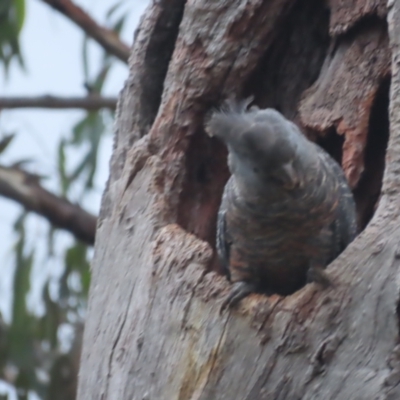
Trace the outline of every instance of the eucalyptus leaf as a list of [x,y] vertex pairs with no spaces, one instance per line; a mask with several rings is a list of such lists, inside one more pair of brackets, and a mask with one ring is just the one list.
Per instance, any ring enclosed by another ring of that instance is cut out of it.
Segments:
[[2,139],[0,141],[0,154],[4,152],[12,141],[14,139],[15,135],[13,132],[12,134],[4,135]]

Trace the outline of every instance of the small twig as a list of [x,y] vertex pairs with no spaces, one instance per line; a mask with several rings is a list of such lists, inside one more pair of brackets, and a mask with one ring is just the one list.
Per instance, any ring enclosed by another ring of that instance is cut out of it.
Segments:
[[49,95],[43,95],[45,96],[29,97],[0,97],[0,109],[27,108],[39,108],[62,109],[75,108],[84,109],[90,111],[94,111],[103,108],[115,109],[117,101],[115,97],[106,98],[98,96],[78,97],[57,97]]
[[68,18],[74,22],[85,31],[86,34],[98,42],[108,53],[112,54],[127,64],[130,51],[130,47],[121,41],[116,32],[98,25],[85,11],[70,0],[41,0],[63,14]]
[[93,245],[95,236],[96,224],[97,218],[84,210],[78,205],[74,204],[63,198],[57,196],[44,189],[39,183],[38,177],[20,169],[0,166],[0,196],[4,196],[17,202],[23,206],[26,210],[34,212],[46,218],[52,224],[57,227],[68,231],[73,234],[76,238],[88,244]]

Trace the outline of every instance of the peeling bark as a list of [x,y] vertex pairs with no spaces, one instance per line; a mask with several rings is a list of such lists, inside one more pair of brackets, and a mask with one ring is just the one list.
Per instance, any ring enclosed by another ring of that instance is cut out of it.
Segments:
[[384,23],[368,24],[361,32],[344,38],[337,43],[333,51],[326,59],[325,64],[317,81],[306,93],[300,107],[302,121],[305,126],[321,133],[325,133],[333,127],[339,134],[344,136],[342,165],[351,187],[354,188],[358,183],[364,168],[364,151],[366,146],[370,115],[372,106],[381,82],[389,74],[390,56],[386,27]]
[[332,36],[343,34],[353,27],[362,20],[368,17],[377,16],[382,19],[386,19],[387,7],[387,2],[384,0],[329,0],[329,4],[331,12],[330,27],[330,32]]
[[[361,153],[344,151],[342,159],[352,163],[369,162],[364,156],[366,146],[383,119],[380,93],[382,81],[389,73],[386,25],[379,22],[340,38],[328,36],[316,47],[291,40],[301,31],[311,33],[318,23],[300,2],[292,0],[216,1],[195,0],[185,3],[181,19],[175,13],[168,42],[177,34],[170,60],[165,55],[159,67],[167,73],[162,83],[160,71],[155,86],[146,88],[146,55],[159,31],[159,22],[167,11],[166,1],[154,3],[139,29],[131,61],[131,75],[121,97],[110,180],[104,198],[98,230],[88,313],[82,356],[78,399],[241,399],[400,399],[399,322],[398,272],[400,261],[398,242],[400,220],[398,202],[400,194],[400,70],[400,2],[394,2],[389,17],[392,57],[392,80],[390,100],[390,136],[382,191],[378,209],[369,225],[328,270],[334,284],[324,291],[312,284],[287,297],[254,295],[242,301],[238,309],[219,315],[219,307],[229,288],[226,278],[217,273],[213,260],[213,230],[220,194],[227,175],[223,149],[204,135],[202,126],[206,112],[229,94],[240,95],[254,93],[259,104],[279,99],[284,113],[295,117],[301,97],[301,117],[316,138],[333,128],[354,140],[354,129],[363,134]],[[285,69],[274,87],[267,55],[272,55],[283,69],[285,59],[295,60],[296,54],[315,57],[308,73],[305,62],[300,64],[299,77]],[[283,38],[288,48],[280,50],[278,46],[297,6],[304,18]],[[320,82],[333,86],[327,114],[317,111],[328,105]],[[254,82],[262,82],[273,91],[273,95],[257,92]],[[159,100],[150,107],[147,89]],[[356,78],[358,97],[345,84],[352,84]],[[329,21],[315,30],[328,32]],[[332,73],[330,82],[325,74],[330,65]],[[296,95],[297,103],[287,97],[291,93]],[[359,185],[361,175],[352,184]],[[325,57],[325,67],[319,70]]]

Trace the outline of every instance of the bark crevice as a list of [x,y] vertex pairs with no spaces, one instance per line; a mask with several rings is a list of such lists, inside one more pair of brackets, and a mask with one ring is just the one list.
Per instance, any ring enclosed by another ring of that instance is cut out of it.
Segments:
[[245,86],[244,98],[251,94],[255,96],[255,103],[262,108],[269,107],[276,109],[292,120],[296,120],[298,112],[298,103],[305,90],[310,87],[318,77],[330,44],[328,31],[329,19],[329,11],[324,2],[313,0],[303,3],[298,1],[279,27],[272,44],[258,61],[258,65]]
[[352,188],[356,187],[364,170],[364,153],[367,140],[369,118],[373,104],[382,80],[388,76],[390,69],[390,55],[388,44],[387,28],[385,23],[378,21],[372,25],[365,26],[339,39],[339,43],[334,47],[334,52],[327,55],[324,66],[318,79],[313,86],[306,91],[300,106],[301,119],[304,126],[320,135],[325,135],[329,129],[334,128],[337,133],[344,136],[342,166]]
[[330,26],[330,35],[335,36],[342,35],[355,26],[358,22],[371,17],[378,17],[382,19],[385,19],[387,12],[387,0],[350,0],[346,1],[336,0],[329,0],[329,6],[331,11]]
[[[144,14],[135,35],[131,56],[129,61],[130,71],[129,77],[124,86],[118,103],[116,116],[118,121],[115,130],[113,155],[110,163],[111,169],[110,180],[119,180],[124,165],[127,152],[134,142],[148,133],[156,117],[161,101],[165,79],[175,45],[186,2],[185,0],[175,0],[171,1],[161,0],[150,5]],[[135,96],[125,96],[130,91],[135,91]],[[106,194],[109,191],[107,186]]]
[[380,197],[384,170],[385,166],[385,156],[389,138],[389,115],[388,111],[389,105],[389,97],[390,79],[386,78],[381,83],[372,106],[369,121],[364,160],[365,167],[358,184],[354,191],[354,196],[357,206],[359,219],[357,224],[362,231],[371,219],[376,209]]

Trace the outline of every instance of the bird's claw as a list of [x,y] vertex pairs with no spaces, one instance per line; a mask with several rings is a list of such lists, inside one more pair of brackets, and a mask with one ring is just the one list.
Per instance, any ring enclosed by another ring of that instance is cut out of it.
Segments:
[[307,272],[307,282],[309,283],[314,282],[320,285],[324,288],[330,287],[332,283],[331,280],[326,272],[323,268],[319,267],[311,266]]
[[220,309],[220,315],[227,307],[231,308],[238,304],[240,300],[246,297],[250,294],[255,291],[255,285],[248,282],[241,281],[234,283],[232,288],[229,294],[223,302]]

